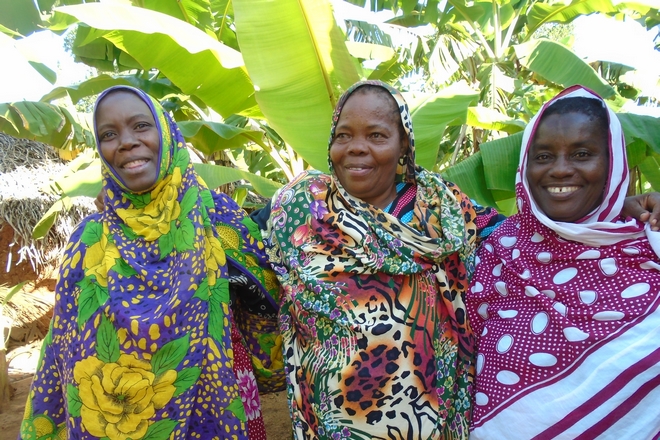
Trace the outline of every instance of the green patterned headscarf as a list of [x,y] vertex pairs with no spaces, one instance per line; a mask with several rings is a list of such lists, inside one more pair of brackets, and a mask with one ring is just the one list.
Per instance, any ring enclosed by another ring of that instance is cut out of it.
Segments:
[[368,81],[355,84],[340,99],[333,117],[330,144],[343,106],[354,91],[367,84],[381,87],[390,92],[397,103],[410,148],[397,168],[398,180],[416,185],[413,220],[406,222],[348,193],[334,174],[328,175],[315,171],[303,173],[279,191],[273,199],[268,238],[269,259],[284,288],[280,323],[283,339],[295,438],[348,438],[355,439],[390,438],[395,431],[401,438],[467,438],[470,413],[469,389],[473,371],[473,337],[465,318],[463,298],[473,264],[472,255],[476,242],[475,212],[468,198],[453,184],[445,181],[437,174],[416,166],[412,124],[407,105],[399,93],[383,82]]

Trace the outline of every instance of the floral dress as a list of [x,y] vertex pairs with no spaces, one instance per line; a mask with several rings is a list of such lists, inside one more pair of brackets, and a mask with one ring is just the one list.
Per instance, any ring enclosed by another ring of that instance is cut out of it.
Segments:
[[[257,227],[227,195],[210,191],[195,173],[178,128],[156,101],[137,89],[121,87],[139,95],[151,108],[161,132],[161,171],[155,188],[146,194],[133,194],[104,166],[105,210],[84,220],[73,233],[64,254],[57,283],[54,314],[27,403],[19,438],[30,439],[70,438],[119,440],[265,438],[255,371],[265,383],[282,378],[278,336],[274,333],[278,284],[273,272],[268,267]],[[242,309],[242,303],[250,304],[251,308]]]
[[356,88],[369,84],[388,90],[399,105],[402,124],[409,139],[409,150],[398,164],[396,182],[402,183],[401,201],[393,211],[381,210],[350,195],[335,176],[313,171],[304,173],[282,189],[273,199],[266,243],[270,260],[284,289],[279,321],[283,339],[289,399],[295,439],[467,439],[471,411],[470,394],[473,377],[472,334],[466,321],[463,298],[473,264],[472,254],[478,240],[477,213],[469,199],[453,184],[415,165],[412,126],[407,106],[398,92],[383,83],[370,81],[351,87],[339,102],[333,121],[333,132],[343,105]]

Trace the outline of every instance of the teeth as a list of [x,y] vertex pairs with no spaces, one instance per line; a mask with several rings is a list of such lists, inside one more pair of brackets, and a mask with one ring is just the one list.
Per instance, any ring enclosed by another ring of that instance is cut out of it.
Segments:
[[571,187],[549,187],[547,188],[548,192],[553,193],[567,193],[571,192],[576,191],[580,188],[578,187],[573,186]]
[[135,160],[127,163],[122,167],[126,168],[130,168],[135,167],[147,162],[147,160],[145,159],[138,159],[140,160]]

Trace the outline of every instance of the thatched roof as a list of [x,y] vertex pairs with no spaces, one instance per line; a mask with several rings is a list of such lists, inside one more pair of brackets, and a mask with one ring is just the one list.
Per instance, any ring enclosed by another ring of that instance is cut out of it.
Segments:
[[42,191],[55,176],[64,170],[66,166],[53,147],[39,142],[23,139],[18,139],[0,132],[0,227],[5,223],[10,225],[14,231],[14,242],[19,248],[20,260],[29,260],[38,275],[46,267],[56,265],[60,255],[74,226],[86,216],[95,211],[93,200],[88,198],[76,198],[70,211],[65,215],[60,215],[44,240],[32,240],[32,230],[39,220],[58,198]]
[[[54,300],[54,296],[35,291],[29,293],[23,290],[16,293],[2,308],[2,312],[0,318],[4,326],[11,329],[9,341],[7,343],[8,348],[18,345],[22,345],[37,340],[43,339],[48,330],[51,317]],[[0,301],[4,301],[6,295],[9,289],[4,286],[0,286]]]

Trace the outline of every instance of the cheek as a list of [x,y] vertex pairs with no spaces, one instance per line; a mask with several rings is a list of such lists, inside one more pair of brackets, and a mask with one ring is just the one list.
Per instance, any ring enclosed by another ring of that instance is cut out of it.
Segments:
[[341,152],[341,147],[336,145],[337,144],[333,144],[330,148],[329,153],[330,161],[332,162],[333,166],[336,166],[341,157],[342,153]]
[[107,163],[111,164],[114,157],[116,151],[116,147],[110,143],[104,142],[105,143],[101,143],[100,150],[101,154]]
[[529,189],[532,197],[537,203],[541,202],[540,197],[540,192],[539,183],[542,172],[539,169],[532,166],[528,166],[526,174]]
[[149,137],[144,140],[144,142],[155,155],[158,155],[160,152],[160,137],[156,134],[151,134]]
[[538,185],[541,178],[544,173],[544,169],[540,168],[537,164],[528,164],[526,174],[526,178],[529,186],[532,190]]
[[608,181],[610,168],[610,164],[608,160],[603,160],[598,162],[593,172],[596,177],[600,182],[602,188],[606,188],[605,187]]

